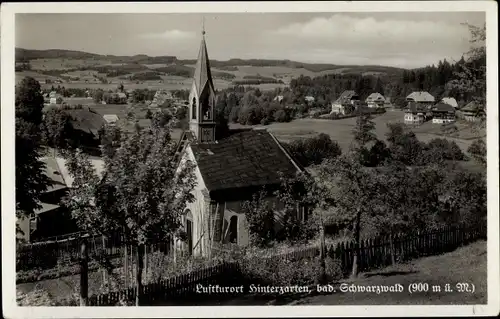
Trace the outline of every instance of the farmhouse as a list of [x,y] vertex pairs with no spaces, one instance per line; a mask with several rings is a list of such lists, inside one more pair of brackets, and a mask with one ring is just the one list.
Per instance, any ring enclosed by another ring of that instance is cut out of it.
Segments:
[[427,109],[426,106],[420,104],[415,102],[409,102],[407,107],[404,111],[404,123],[406,124],[413,125],[417,125],[421,124],[425,121]]
[[272,100],[275,101],[276,101],[280,103],[283,101],[284,96],[283,95],[279,95],[277,96]]
[[103,117],[107,124],[112,125],[116,124],[117,121],[118,123],[119,117],[115,114],[104,114]]
[[414,92],[407,96],[406,100],[408,103],[413,102],[419,103],[422,106],[426,106],[424,107],[430,108],[434,105],[435,101],[435,98],[429,93],[425,91],[417,91],[419,92]]
[[[78,228],[69,211],[61,205],[61,200],[66,196],[69,189],[72,185],[73,179],[69,174],[64,158],[53,156],[51,151],[50,155],[40,158],[45,165],[45,174],[52,183],[41,196],[40,208],[35,210],[31,218],[24,218],[18,219],[17,223],[22,233],[18,234],[18,238],[22,238],[28,242],[32,242],[45,240],[51,237],[60,236],[71,233],[77,232]],[[101,176],[103,169],[103,161],[95,157],[91,157],[90,159],[93,166],[98,175]]]
[[313,96],[305,96],[305,98],[304,98],[306,103],[311,104],[309,103],[314,103],[315,99]]
[[335,114],[333,113],[345,115],[350,113],[354,111],[356,107],[360,100],[358,95],[354,91],[350,90],[345,90],[340,96],[337,100],[332,103],[332,109],[330,114]]
[[437,103],[432,109],[432,123],[437,124],[446,124],[455,122],[455,108],[452,106],[448,104],[444,103]]
[[[246,218],[242,210],[242,204],[263,187],[269,191],[268,201],[277,205],[279,211],[280,205],[275,196],[270,194],[280,183],[280,172],[286,176],[293,176],[302,169],[273,135],[265,130],[230,130],[227,135],[219,137],[216,131],[214,112],[216,98],[205,40],[203,36],[194,74],[194,78],[189,99],[189,130],[183,132],[178,145],[179,167],[188,160],[195,164],[195,172],[197,184],[194,190],[195,201],[187,205],[186,215],[183,222],[187,236],[187,243],[176,242],[176,247],[195,255],[206,255],[213,245],[233,244],[243,246],[249,244],[249,235],[246,225]],[[275,212],[275,227],[279,229],[282,213]]]
[[443,98],[442,98],[441,102],[446,104],[450,105],[456,109],[457,107],[458,109],[458,104],[455,98],[449,97],[445,97]]
[[377,92],[378,93],[373,93],[369,95],[365,101],[366,102],[368,107],[373,108],[384,107],[385,101],[386,101],[383,95]]
[[457,112],[457,116],[467,121],[472,122],[477,122],[483,119],[485,115],[484,109],[474,101],[472,101],[466,105]]

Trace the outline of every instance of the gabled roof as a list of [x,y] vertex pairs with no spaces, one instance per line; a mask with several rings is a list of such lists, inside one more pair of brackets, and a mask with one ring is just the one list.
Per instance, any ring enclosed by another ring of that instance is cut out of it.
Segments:
[[247,130],[233,133],[227,137],[214,143],[199,143],[195,141],[190,145],[206,186],[210,192],[226,190],[231,190],[252,187],[259,187],[280,184],[279,171],[287,176],[291,176],[302,169],[291,157],[272,134],[264,130]]
[[406,108],[405,107],[405,112],[410,113],[425,113],[427,112],[427,108],[419,103],[415,102],[409,102]]
[[435,98],[429,93],[425,91],[417,91],[419,92],[414,92],[407,96],[407,100],[411,100],[417,102],[434,102],[435,100]]
[[118,121],[119,119],[119,117],[115,114],[104,114],[103,116],[104,120],[108,123],[114,123]]
[[446,97],[442,99],[441,102],[445,103],[452,106],[452,107],[457,108],[458,108],[458,104],[455,98],[450,97]]
[[439,103],[434,106],[433,105],[432,111],[435,112],[446,112],[453,113],[455,112],[455,108],[452,106],[448,104],[444,103]]
[[473,112],[478,111],[482,108],[474,101],[471,101],[461,109],[460,110],[460,111]]
[[355,91],[351,90],[347,90],[343,92],[335,102],[336,103],[344,103],[354,98],[359,98]]
[[208,86],[213,90],[213,85],[208,54],[205,41],[204,33],[203,31],[203,35],[200,47],[200,49],[195,69],[194,74],[194,81],[198,96],[200,96],[208,84]]
[[377,92],[369,95],[365,101],[366,102],[381,101],[385,101],[385,99],[383,95]]
[[97,135],[98,130],[107,123],[102,116],[98,114],[85,109],[71,109],[66,111],[71,115],[72,120],[71,121],[74,128],[85,132],[89,132],[95,135]]

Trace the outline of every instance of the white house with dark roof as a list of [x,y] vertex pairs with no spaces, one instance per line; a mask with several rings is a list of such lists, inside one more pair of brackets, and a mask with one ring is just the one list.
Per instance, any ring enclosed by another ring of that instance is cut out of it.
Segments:
[[[224,136],[217,135],[214,114],[216,97],[205,40],[204,31],[201,43],[189,99],[189,129],[182,134],[177,150],[180,166],[188,160],[195,164],[195,172],[197,184],[194,190],[195,201],[188,204],[183,222],[188,239],[186,243],[177,242],[175,246],[195,255],[207,255],[213,245],[224,244],[235,244],[241,246],[249,245],[249,237],[245,216],[242,210],[242,204],[265,186],[268,191],[275,189],[280,183],[280,175],[293,176],[302,169],[273,135],[265,130],[231,130]],[[277,222],[275,226],[279,230],[279,221],[283,215],[276,198],[270,192],[267,200],[277,204],[278,210],[275,214]],[[297,210],[297,214],[305,214],[305,210]]]
[[373,108],[375,108],[384,107],[386,99],[385,98],[383,95],[377,92],[373,93],[372,93],[366,98],[365,102],[366,102],[368,107]]
[[339,97],[339,98],[332,103],[331,110],[330,114],[338,114],[345,115],[350,113],[354,111],[357,105],[360,101],[359,96],[352,90],[345,90]]
[[450,105],[456,109],[458,108],[458,104],[455,98],[451,97],[446,97],[442,98],[441,102],[446,104]]
[[418,91],[412,93],[407,96],[406,101],[409,102],[415,102],[422,106],[428,107],[428,108],[432,107],[435,103],[435,98],[429,93],[425,91]]

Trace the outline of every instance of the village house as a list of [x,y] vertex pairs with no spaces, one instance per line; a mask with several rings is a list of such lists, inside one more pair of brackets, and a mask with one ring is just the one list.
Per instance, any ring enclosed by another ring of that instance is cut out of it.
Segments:
[[422,106],[423,106],[429,109],[435,104],[435,98],[429,93],[425,91],[417,91],[419,92],[414,92],[407,96],[406,100],[408,103],[413,102],[415,102]]
[[442,98],[441,102],[446,104],[450,105],[456,109],[458,108],[458,104],[455,98],[451,97],[446,97]]
[[310,104],[315,102],[315,98],[312,96],[305,96],[305,98],[304,99],[307,104]]
[[350,90],[345,90],[340,96],[337,100],[332,103],[332,109],[330,114],[338,114],[345,115],[353,112],[360,101],[359,97],[354,91]]
[[[28,242],[33,242],[46,240],[52,237],[62,236],[79,231],[75,221],[72,219],[70,211],[61,205],[61,201],[67,194],[68,190],[72,187],[73,179],[69,173],[64,159],[60,156],[56,156],[54,150],[47,152],[49,154],[40,159],[45,165],[45,174],[52,183],[41,196],[40,208],[35,210],[32,218],[18,218],[17,223],[22,233],[18,233],[17,237],[23,239]],[[104,165],[102,160],[96,157],[90,157],[91,163],[99,176],[102,175]]]
[[277,102],[280,103],[283,101],[284,97],[283,95],[279,95],[277,96],[272,100]]
[[107,124],[111,125],[115,125],[119,120],[119,117],[115,114],[104,114],[103,117]]
[[[189,129],[183,132],[178,145],[179,167],[188,160],[195,164],[195,172],[197,184],[194,190],[195,202],[187,204],[186,214],[183,222],[187,237],[187,242],[176,241],[176,247],[195,255],[207,255],[213,245],[228,244],[243,246],[250,244],[246,218],[242,210],[243,203],[264,187],[269,192],[268,201],[277,205],[275,216],[275,228],[279,229],[283,214],[280,210],[281,206],[272,192],[280,183],[280,172],[285,176],[292,176],[303,170],[292,158],[275,136],[265,130],[230,130],[226,136],[216,138],[217,134],[214,113],[216,98],[205,40],[203,35],[195,69],[193,82],[189,99]],[[304,210],[297,210],[302,213],[301,218],[305,218]]]
[[477,122],[483,119],[484,119],[485,115],[484,109],[475,102],[471,101],[457,112],[457,116],[465,120],[466,121],[473,122]]
[[377,92],[369,95],[365,101],[366,102],[368,107],[371,108],[377,108],[384,107],[385,101],[386,101],[383,95]]
[[404,113],[404,123],[410,125],[419,125],[423,123],[426,119],[427,107],[416,102],[409,102],[407,107],[405,108]]
[[435,124],[446,124],[455,122],[455,108],[452,106],[448,104],[444,103],[437,103],[432,109],[432,123]]

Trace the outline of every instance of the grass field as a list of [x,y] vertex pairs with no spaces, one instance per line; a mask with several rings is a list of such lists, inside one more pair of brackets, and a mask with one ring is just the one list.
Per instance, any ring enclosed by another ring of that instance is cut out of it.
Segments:
[[[406,290],[401,293],[383,293],[379,294],[362,292],[354,293],[345,293],[339,292],[329,295],[324,295],[308,297],[292,303],[297,305],[432,305],[475,304],[487,304],[487,252],[486,241],[480,241],[446,254],[419,259],[408,264],[404,264],[394,267],[389,267],[380,271],[363,274],[362,279],[356,281],[357,285],[369,286],[378,285],[389,285],[402,284]],[[407,286],[412,283],[426,283],[430,286],[435,285],[442,287],[441,292],[433,292],[430,288],[428,292],[408,293]],[[466,283],[475,285],[475,292],[460,292],[456,287],[456,283]],[[450,284],[453,292],[444,292],[444,284]]]
[[[320,133],[325,133],[331,136],[332,140],[336,140],[343,150],[347,150],[352,142],[352,132],[355,126],[356,118],[349,118],[338,120],[316,119],[298,119],[288,123],[273,123],[265,127],[271,132],[280,140],[288,142],[298,139],[312,137]],[[418,139],[424,142],[428,142],[432,139],[440,137],[455,141],[465,152],[474,139],[467,139],[470,135],[466,127],[462,126],[461,134],[456,137],[441,136],[439,134],[440,125],[430,123],[426,123],[417,129],[412,129],[416,134]],[[387,123],[403,122],[404,114],[401,110],[394,110],[375,117],[374,120],[376,127],[376,134],[379,139],[384,139],[388,131]],[[231,128],[236,128],[247,127],[238,124],[231,124]],[[465,135],[465,139],[460,137]]]

